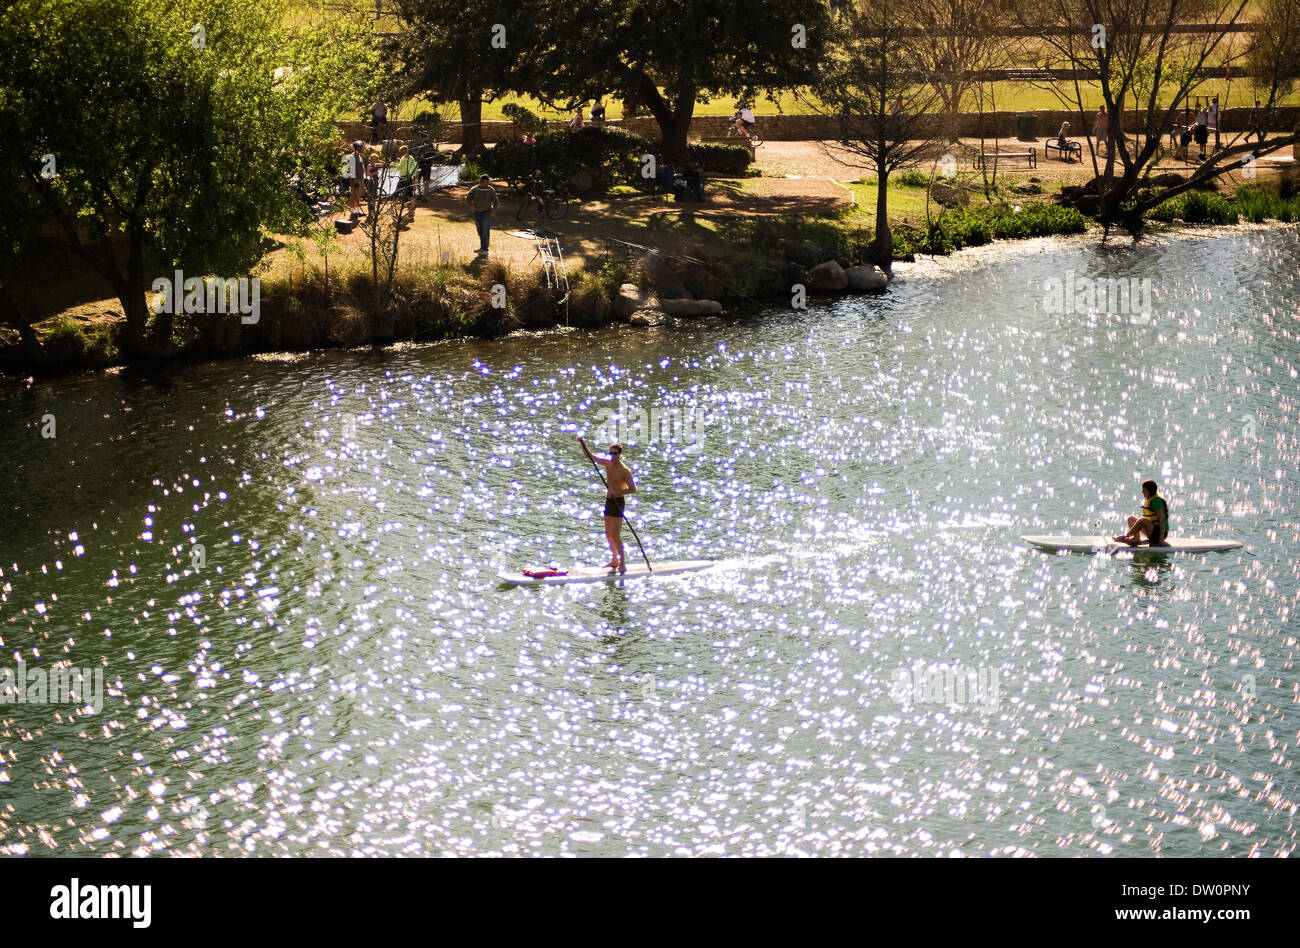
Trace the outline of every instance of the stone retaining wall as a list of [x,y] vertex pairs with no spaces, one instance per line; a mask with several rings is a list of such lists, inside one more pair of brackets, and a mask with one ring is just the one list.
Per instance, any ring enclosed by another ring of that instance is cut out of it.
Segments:
[[[958,133],[961,137],[1015,138],[1017,115],[1034,115],[1037,119],[1037,140],[1055,135],[1063,121],[1070,121],[1072,134],[1079,136],[1091,133],[1092,115],[1062,110],[1040,110],[1021,113],[1014,112],[964,113],[957,117]],[[764,139],[786,141],[833,140],[840,136],[839,120],[833,116],[758,114],[758,128]],[[694,116],[689,134],[692,140],[725,137],[730,120],[727,116]],[[1245,132],[1249,123],[1249,108],[1232,108],[1221,111],[1221,130],[1226,133]],[[1280,107],[1272,110],[1271,130],[1289,132],[1300,119],[1300,107]],[[612,127],[623,127],[649,138],[658,139],[658,124],[650,117],[607,122]],[[484,141],[491,143],[510,138],[513,131],[512,123],[504,121],[483,121],[482,126]],[[344,138],[370,140],[370,127],[360,122],[340,122],[339,126]],[[1124,127],[1129,130],[1142,127],[1146,111],[1124,112]],[[391,137],[411,138],[409,122],[391,122]],[[459,143],[461,139],[460,122],[449,122],[447,128],[450,142]],[[947,116],[935,115],[931,127],[933,133],[941,132],[948,121]],[[549,124],[553,129],[563,129],[567,123],[557,121]]]

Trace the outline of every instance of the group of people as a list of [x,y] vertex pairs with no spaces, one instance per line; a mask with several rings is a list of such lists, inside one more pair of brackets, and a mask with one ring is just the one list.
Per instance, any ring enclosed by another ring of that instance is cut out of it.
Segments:
[[1174,157],[1186,160],[1189,155],[1189,146],[1194,139],[1199,148],[1199,160],[1205,159],[1210,130],[1213,129],[1216,149],[1220,148],[1219,115],[1218,95],[1215,95],[1209,104],[1201,106],[1194,115],[1190,107],[1185,107],[1181,116],[1172,131]]
[[[598,97],[591,106],[590,118],[591,124],[602,125],[606,119],[606,111],[603,98]],[[580,104],[575,110],[569,124],[570,129],[575,131],[582,128],[584,124],[584,110]]]
[[427,172],[404,145],[399,147],[397,160],[391,163],[384,162],[380,149],[367,146],[362,140],[355,140],[345,163],[344,175],[349,185],[348,203],[350,215],[354,218],[365,215],[362,204],[368,189],[374,195],[383,195],[381,176],[386,168],[393,167],[397,176],[397,184],[394,193],[403,202],[410,201],[413,207],[421,174]]

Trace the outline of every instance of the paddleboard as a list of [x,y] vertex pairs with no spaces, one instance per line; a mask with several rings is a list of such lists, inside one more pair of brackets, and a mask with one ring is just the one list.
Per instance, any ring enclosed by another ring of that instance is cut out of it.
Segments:
[[550,585],[641,578],[649,576],[662,576],[702,570],[714,565],[714,561],[698,560],[653,562],[653,570],[648,570],[644,562],[628,565],[626,572],[613,574],[608,567],[581,566],[570,568],[562,575],[537,578],[526,576],[519,570],[502,569],[497,575],[506,582],[523,585]]
[[1229,540],[1202,538],[1169,538],[1167,546],[1127,546],[1104,536],[1036,535],[1027,535],[1020,539],[1044,551],[1083,552],[1115,552],[1130,550],[1135,553],[1152,554],[1180,554],[1222,552],[1243,548],[1241,543]]

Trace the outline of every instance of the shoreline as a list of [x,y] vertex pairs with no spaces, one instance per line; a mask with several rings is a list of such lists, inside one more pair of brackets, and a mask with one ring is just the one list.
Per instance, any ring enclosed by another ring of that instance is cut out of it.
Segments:
[[[21,346],[12,343],[0,349],[0,378],[55,378],[92,373],[114,374],[130,370],[149,372],[202,364],[243,360],[303,362],[322,352],[399,351],[445,343],[593,333],[625,326],[636,329],[722,328],[731,322],[789,310],[789,292],[749,296],[728,291],[722,312],[671,318],[658,325],[642,326],[608,312],[592,321],[585,316],[569,323],[500,325],[476,325],[474,331],[429,334],[373,335],[347,340],[214,351],[206,348],[184,349],[166,357],[139,364],[120,359],[98,364],[75,364],[41,368],[5,357],[21,353]],[[910,261],[895,261],[889,280],[954,275],[993,253],[1039,253],[1048,245],[1082,247],[1098,240],[1099,225],[1089,220],[1086,232],[994,239],[982,244],[965,246],[945,254],[920,254]],[[1225,224],[1151,221],[1143,235],[1135,238],[1123,233],[1113,234],[1106,245],[1136,250],[1151,240],[1201,240],[1241,233],[1296,230],[1300,223],[1274,221]],[[888,292],[888,285],[876,292],[830,291],[807,290],[808,308],[830,304],[846,296],[872,296]],[[238,327],[238,314],[214,317],[210,323],[232,322]],[[69,318],[61,314],[42,322],[47,323]],[[12,328],[4,327],[8,336],[18,336]],[[779,300],[785,303],[783,310],[771,304]]]

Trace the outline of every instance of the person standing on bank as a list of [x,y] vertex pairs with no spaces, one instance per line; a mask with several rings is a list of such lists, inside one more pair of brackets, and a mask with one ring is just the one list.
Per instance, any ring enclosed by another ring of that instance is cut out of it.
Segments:
[[484,173],[477,185],[468,192],[467,199],[474,213],[476,229],[480,240],[479,255],[487,254],[489,250],[489,243],[492,213],[499,204],[495,189],[490,184],[490,177]]
[[625,495],[637,493],[632,472],[623,463],[621,457],[623,449],[619,443],[610,444],[610,457],[595,456],[588,448],[583,437],[579,435],[578,440],[586,457],[593,462],[604,466],[607,491],[604,510],[604,521],[605,535],[611,551],[611,560],[607,565],[612,572],[626,572],[625,553],[621,536],[625,506]]
[[1208,123],[1214,134],[1214,151],[1217,153],[1220,149],[1220,133],[1219,128],[1220,114],[1219,97],[1217,94],[1212,97],[1208,112]]
[[1104,143],[1108,154],[1110,150],[1109,139],[1109,117],[1104,106],[1099,108],[1094,121],[1093,135],[1094,141],[1094,150],[1099,154]]

